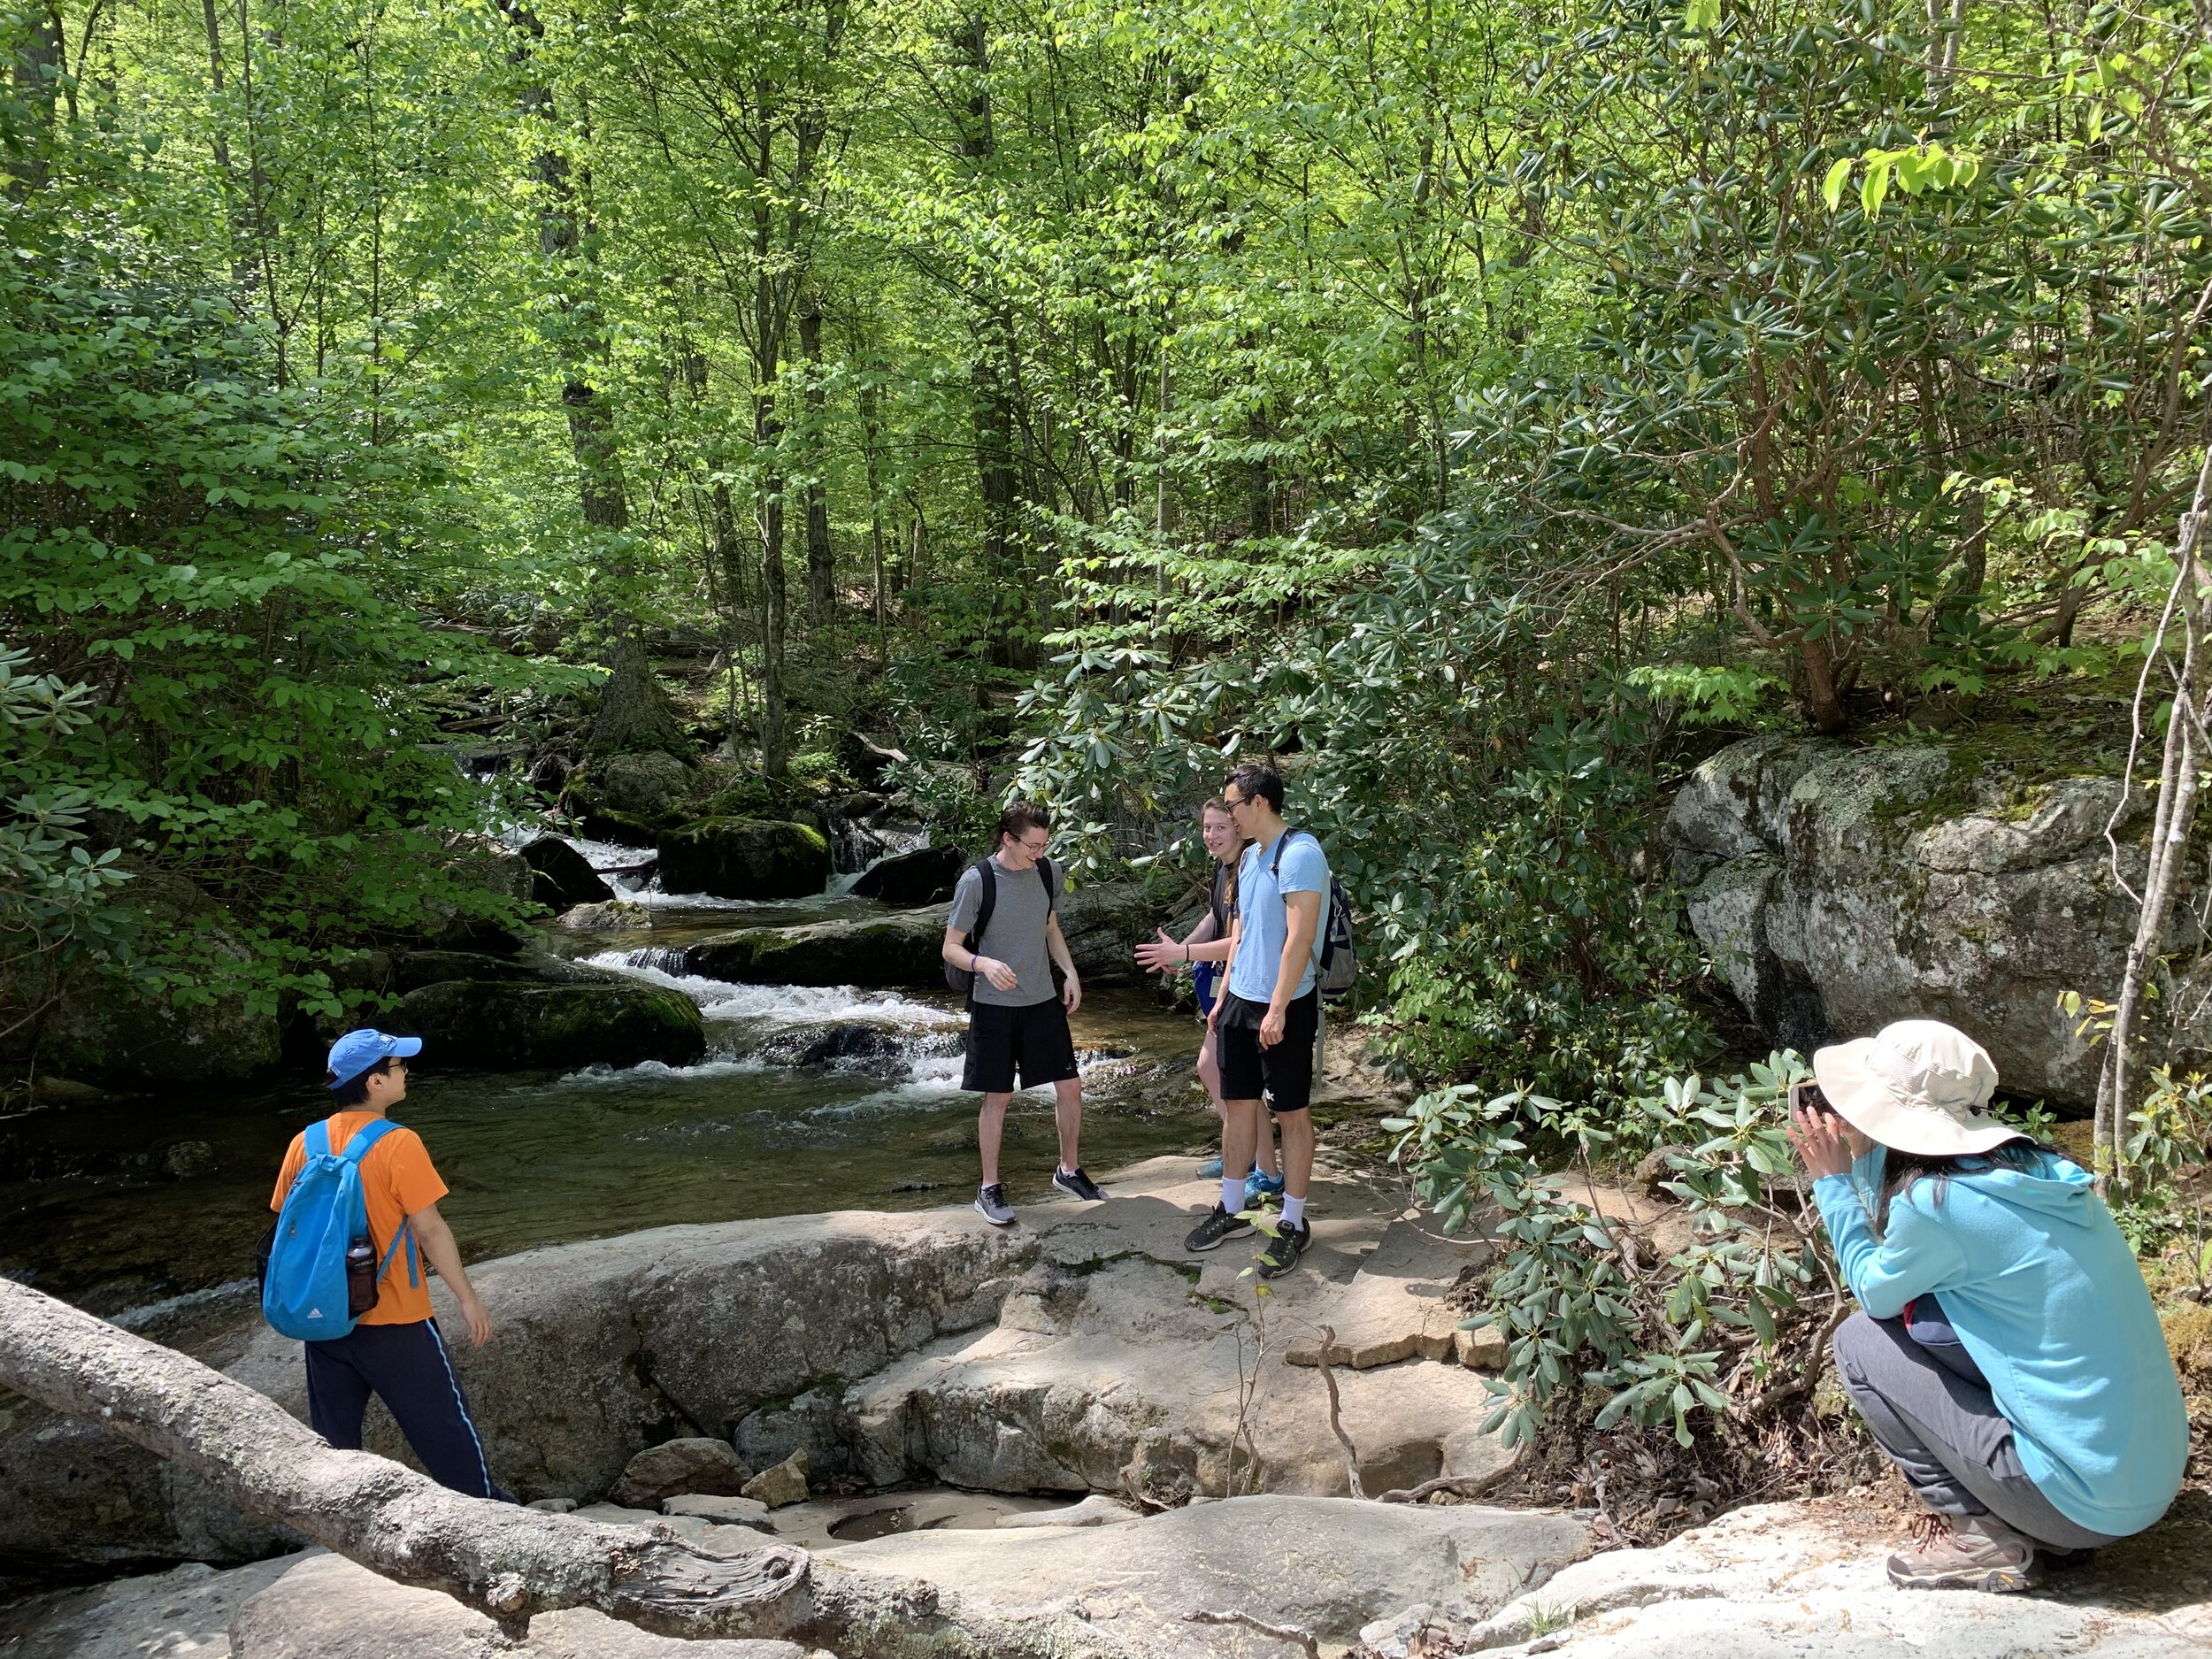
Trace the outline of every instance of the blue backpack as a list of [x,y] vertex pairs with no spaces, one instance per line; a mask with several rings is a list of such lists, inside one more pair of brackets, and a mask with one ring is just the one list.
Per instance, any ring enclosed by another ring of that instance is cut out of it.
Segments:
[[[327,1119],[304,1131],[304,1161],[288,1190],[264,1250],[262,1295],[264,1317],[281,1335],[302,1340],[327,1340],[349,1333],[359,1316],[373,1308],[384,1273],[403,1244],[411,1245],[411,1226],[404,1223],[380,1262],[368,1225],[358,1165],[370,1149],[397,1125],[380,1118],[363,1126],[342,1152],[332,1153]],[[411,1247],[407,1260],[410,1286],[421,1283]]]

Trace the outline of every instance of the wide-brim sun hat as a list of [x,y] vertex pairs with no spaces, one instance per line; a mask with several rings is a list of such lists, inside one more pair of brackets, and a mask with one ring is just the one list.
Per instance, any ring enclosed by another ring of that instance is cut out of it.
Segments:
[[1845,1120],[1870,1139],[1900,1151],[1924,1156],[1979,1155],[2023,1135],[2020,1130],[1985,1113],[1999,1077],[1988,1053],[1969,1036],[1946,1023],[1931,1020],[1905,1020],[1885,1026],[1877,1035],[1822,1048],[1813,1056],[1814,1071],[1824,1098]]

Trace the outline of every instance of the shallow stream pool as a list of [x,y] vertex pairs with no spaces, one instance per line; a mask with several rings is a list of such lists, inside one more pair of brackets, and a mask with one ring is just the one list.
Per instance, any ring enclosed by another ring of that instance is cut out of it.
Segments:
[[[843,1209],[908,1209],[968,1202],[976,1181],[975,1097],[958,1089],[964,1014],[945,988],[897,992],[726,985],[666,972],[658,953],[730,926],[821,919],[865,901],[809,900],[794,906],[654,910],[651,931],[549,941],[567,954],[687,991],[704,1012],[711,1053],[700,1065],[520,1074],[444,1071],[426,1050],[397,1118],[422,1133],[452,1194],[441,1205],[468,1260],[649,1227]],[[7,1125],[0,1185],[0,1271],[134,1325],[172,1298],[194,1302],[250,1273],[275,1171],[290,1135],[328,1109],[319,1088],[299,1082],[256,1092],[134,1100],[32,1114]],[[1083,1160],[1094,1171],[1165,1152],[1199,1152],[1214,1140],[1213,1122],[1189,1065],[1199,1032],[1192,1019],[1161,1010],[1148,987],[1127,985],[1093,991],[1072,1022],[1087,1081]],[[1016,1203],[1046,1192],[1055,1158],[1049,1090],[1018,1096],[1008,1126],[1003,1169]]]

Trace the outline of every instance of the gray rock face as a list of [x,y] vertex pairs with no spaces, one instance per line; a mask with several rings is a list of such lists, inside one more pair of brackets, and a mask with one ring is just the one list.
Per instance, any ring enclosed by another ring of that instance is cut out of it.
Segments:
[[[2109,998],[2117,989],[2137,908],[2113,879],[2104,832],[2118,788],[2113,780],[2076,777],[2014,793],[2001,775],[1974,775],[1941,746],[1855,749],[1826,741],[1763,736],[1731,746],[1701,765],[1672,803],[1665,829],[1693,925],[1747,1010],[1777,1040],[1802,1052],[1910,1017],[1945,1019],[1987,1047],[2007,1088],[2078,1107],[2093,1102],[2101,1054],[2079,1039],[2055,1000],[2065,990]],[[2122,849],[2139,868],[2139,826],[2126,826]]]
[[646,1449],[629,1461],[610,1494],[614,1503],[638,1509],[659,1508],[666,1500],[687,1494],[729,1495],[739,1494],[753,1476],[728,1442],[710,1437],[687,1435]]
[[795,1451],[782,1462],[764,1471],[744,1484],[742,1495],[772,1509],[807,1501],[810,1463],[805,1450]]
[[[535,874],[520,855],[489,836],[460,833],[447,839],[446,871],[460,885],[495,900],[526,902],[532,898]],[[424,905],[416,934],[434,949],[512,953],[522,947],[526,939],[465,905],[434,900]]]

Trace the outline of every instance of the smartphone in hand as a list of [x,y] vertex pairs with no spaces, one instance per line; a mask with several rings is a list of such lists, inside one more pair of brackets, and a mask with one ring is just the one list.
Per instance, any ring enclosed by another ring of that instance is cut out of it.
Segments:
[[1793,1117],[1801,1112],[1815,1113],[1832,1118],[1838,1115],[1824,1096],[1817,1081],[1809,1079],[1790,1085],[1787,1105]]

